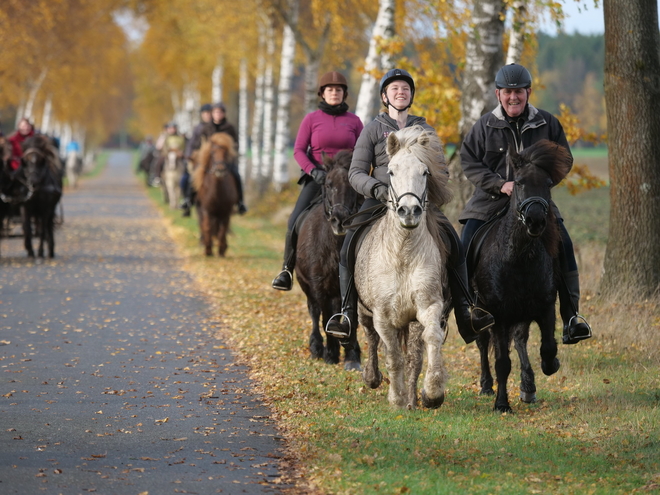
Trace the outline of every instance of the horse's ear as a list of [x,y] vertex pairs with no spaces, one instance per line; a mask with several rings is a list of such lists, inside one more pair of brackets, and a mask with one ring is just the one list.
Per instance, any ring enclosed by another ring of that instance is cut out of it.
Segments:
[[329,171],[332,165],[332,160],[325,151],[322,151],[322,159],[321,168],[325,170],[325,171]]
[[400,150],[401,144],[398,138],[395,133],[390,133],[387,139],[387,153],[389,157],[393,156]]
[[430,141],[430,137],[427,131],[423,131],[418,137],[417,140],[417,144],[424,147],[428,146],[428,145]]
[[520,156],[516,150],[514,145],[512,143],[508,143],[508,147],[506,156],[506,160],[509,165],[515,169],[519,168],[520,164]]

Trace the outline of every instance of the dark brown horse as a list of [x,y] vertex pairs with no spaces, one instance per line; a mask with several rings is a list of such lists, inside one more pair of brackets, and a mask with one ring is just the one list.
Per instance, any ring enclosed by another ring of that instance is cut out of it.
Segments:
[[224,257],[227,249],[227,236],[229,229],[231,215],[238,200],[237,183],[227,167],[236,159],[233,138],[227,133],[215,133],[201,147],[199,153],[199,161],[193,175],[193,185],[197,192],[196,203],[199,219],[199,223],[206,255],[211,257],[213,248],[213,238],[218,237],[218,255]]
[[48,137],[43,135],[36,135],[24,141],[22,164],[27,184],[32,191],[31,196],[22,204],[23,220],[24,244],[29,257],[35,256],[32,244],[32,225],[33,221],[40,239],[38,257],[44,257],[44,244],[48,243],[48,256],[52,259],[55,255],[54,222],[56,207],[62,196],[62,167],[57,151],[52,145]]
[[[562,180],[570,169],[572,160],[566,148],[544,139],[519,153],[510,149],[507,159],[514,172],[515,184],[507,213],[493,223],[485,235],[471,282],[479,296],[479,304],[492,313],[496,322],[490,332],[482,332],[477,340],[481,358],[481,394],[494,394],[488,354],[491,337],[495,353],[495,369],[498,386],[494,409],[503,412],[511,412],[507,389],[507,381],[511,370],[510,345],[512,339],[519,356],[521,365],[520,399],[530,404],[536,400],[536,386],[527,351],[530,323],[535,320],[541,330],[541,366],[544,374],[551,375],[558,371],[560,364],[557,358],[557,344],[554,336],[556,319],[555,306],[558,278],[557,257],[560,240],[557,222],[551,203],[551,188]],[[475,239],[491,225],[487,224],[476,234]]]
[[[310,352],[314,358],[323,358],[327,363],[334,364],[339,363],[340,351],[340,343],[335,337],[327,335],[327,344],[324,348],[323,338],[319,330],[319,317],[324,329],[330,316],[341,311],[341,299],[338,268],[340,252],[345,232],[343,221],[350,215],[356,212],[362,199],[350,185],[348,181],[348,171],[353,153],[349,151],[341,151],[332,158],[324,157],[324,167],[327,172],[326,180],[322,190],[322,202],[313,206],[301,225],[298,236],[296,262],[295,268],[298,282],[307,297],[307,304],[312,323],[312,332],[309,339]],[[357,333],[353,332],[349,342],[345,346],[345,370],[360,370],[360,349],[357,339]]]

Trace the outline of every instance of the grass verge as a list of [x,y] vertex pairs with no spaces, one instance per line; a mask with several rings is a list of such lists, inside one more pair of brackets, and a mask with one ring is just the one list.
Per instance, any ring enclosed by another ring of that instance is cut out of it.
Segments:
[[[509,385],[514,414],[497,414],[492,411],[493,397],[479,396],[479,363],[477,346],[464,346],[453,327],[443,351],[450,376],[445,404],[438,410],[403,411],[391,409],[386,400],[387,384],[374,391],[364,386],[360,374],[310,359],[306,344],[310,325],[304,295],[298,287],[287,293],[271,290],[269,283],[280,267],[287,207],[295,197],[295,189],[265,198],[245,217],[234,217],[227,258],[223,259],[203,257],[195,218],[182,219],[179,212],[165,209],[157,189],[148,190],[163,210],[172,234],[185,257],[186,266],[207,293],[222,323],[209,325],[210,332],[229,343],[242,361],[250,365],[251,375],[260,388],[289,441],[291,454],[299,469],[294,472],[295,492],[345,494],[484,494],[573,493],[622,494],[660,490],[660,372],[656,343],[640,343],[633,327],[642,321],[657,336],[660,322],[655,304],[612,309],[611,304],[598,300],[595,285],[587,287],[583,311],[589,315],[607,315],[594,320],[595,338],[575,346],[560,346],[561,370],[550,378],[539,372],[538,331],[530,340],[530,358],[537,373],[538,401],[532,405],[517,402],[518,368],[516,353]],[[603,246],[595,239],[584,248],[597,271],[597,252],[602,254]],[[588,285],[597,283],[597,275],[587,274]],[[632,334],[624,347],[620,337],[626,332]],[[363,353],[369,352],[362,336]]]

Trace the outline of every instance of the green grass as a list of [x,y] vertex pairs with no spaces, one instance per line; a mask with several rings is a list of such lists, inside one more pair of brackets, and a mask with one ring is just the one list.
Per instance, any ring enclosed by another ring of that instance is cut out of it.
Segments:
[[606,244],[609,232],[610,186],[588,190],[572,196],[564,186],[553,189],[552,196],[564,218],[564,222],[574,242],[578,244],[593,242]]
[[[394,410],[386,403],[387,384],[373,391],[365,386],[360,375],[308,358],[307,341],[310,324],[303,293],[297,288],[287,293],[271,290],[270,281],[279,269],[286,225],[270,221],[277,209],[289,203],[296,193],[262,199],[266,206],[253,208],[247,216],[234,218],[227,259],[203,257],[195,221],[163,207],[159,189],[149,188],[149,195],[160,205],[186,257],[186,265],[205,288],[222,319],[222,324],[208,327],[233,348],[241,361],[247,365],[289,442],[290,458],[301,469],[293,478],[302,493],[356,494],[576,494],[622,494],[660,489],[660,364],[597,336],[576,346],[559,346],[560,371],[549,378],[540,372],[538,332],[534,331],[528,347],[538,387],[536,404],[524,404],[518,400],[519,365],[514,351],[509,388],[513,415],[492,412],[494,397],[479,395],[478,352],[474,345],[465,346],[457,335],[452,323],[444,354],[450,376],[445,403],[439,410]],[[602,216],[608,204],[606,190],[596,190],[572,197],[557,190],[556,200],[569,219],[574,241],[607,239]],[[368,351],[360,334],[365,358]],[[381,355],[381,372],[386,370]]]

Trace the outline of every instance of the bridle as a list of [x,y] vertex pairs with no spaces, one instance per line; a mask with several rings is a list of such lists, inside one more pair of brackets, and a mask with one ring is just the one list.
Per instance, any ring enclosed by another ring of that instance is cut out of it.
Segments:
[[329,221],[332,217],[337,207],[343,207],[347,209],[350,214],[354,213],[357,209],[357,194],[354,195],[353,204],[349,206],[341,203],[336,204],[332,204],[326,192],[326,188],[324,185],[322,188],[322,197],[324,213],[325,219]]
[[[223,156],[223,160],[215,160],[213,153],[212,157],[211,166],[208,173],[212,173],[216,178],[222,178],[227,172],[227,163]],[[223,148],[219,147],[221,149]]]
[[526,226],[526,219],[527,213],[529,209],[532,205],[537,204],[541,205],[543,212],[543,216],[547,216],[549,208],[549,204],[547,200],[539,196],[532,196],[518,203],[517,207],[517,211],[518,219]]
[[422,211],[426,211],[428,206],[428,181],[427,177],[431,175],[428,171],[424,175],[426,180],[423,193],[422,193],[421,197],[417,195],[413,192],[406,192],[400,195],[396,192],[391,181],[390,182],[388,190],[390,198],[387,203],[392,203],[392,210],[397,211],[400,205],[401,199],[409,195],[416,199],[422,207]]

